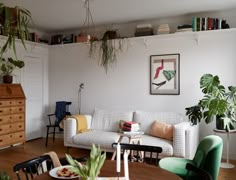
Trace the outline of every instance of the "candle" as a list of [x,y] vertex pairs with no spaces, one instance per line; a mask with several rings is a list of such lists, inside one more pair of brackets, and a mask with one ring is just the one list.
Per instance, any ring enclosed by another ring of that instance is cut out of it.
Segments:
[[117,147],[117,151],[116,149],[117,153],[116,151],[117,155],[117,156],[116,160],[117,158],[116,164],[117,162],[116,166],[116,169],[117,173],[120,173],[120,156],[121,148],[120,150],[120,145],[118,142]]
[[125,180],[129,180],[129,176],[128,163],[128,155],[126,151],[125,150],[123,157],[124,155],[124,170]]

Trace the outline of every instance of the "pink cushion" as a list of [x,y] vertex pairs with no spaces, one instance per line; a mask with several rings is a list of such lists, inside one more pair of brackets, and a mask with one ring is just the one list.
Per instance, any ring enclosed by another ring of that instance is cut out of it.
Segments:
[[151,128],[150,133],[151,136],[154,136],[162,138],[169,140],[173,140],[173,126],[157,120],[155,121],[154,121]]

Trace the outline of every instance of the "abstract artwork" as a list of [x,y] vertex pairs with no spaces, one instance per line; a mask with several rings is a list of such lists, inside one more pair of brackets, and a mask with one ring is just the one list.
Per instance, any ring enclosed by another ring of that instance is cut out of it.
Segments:
[[179,80],[180,74],[179,76],[180,62],[180,54],[164,54],[162,55],[151,55],[150,58],[150,94],[171,95],[179,95],[180,93],[180,84]]

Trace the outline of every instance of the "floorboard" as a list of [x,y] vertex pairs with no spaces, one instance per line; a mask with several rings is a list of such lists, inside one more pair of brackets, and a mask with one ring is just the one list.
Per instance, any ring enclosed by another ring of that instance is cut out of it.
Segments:
[[[53,145],[52,140],[53,139],[50,139],[47,147],[45,147],[45,139],[41,138],[42,139],[38,139],[30,141],[29,141],[24,145],[20,145],[8,148],[2,149],[0,151],[0,171],[6,171],[9,175],[11,179],[12,180],[16,179],[15,173],[13,171],[13,166],[17,163],[30,159],[36,156],[38,156],[50,151],[55,151],[58,155],[60,157],[64,157],[67,152],[67,148],[64,147],[62,139],[56,139]],[[235,167],[232,169],[220,169],[219,178],[217,179],[222,180],[232,180],[236,179],[236,169]],[[85,157],[89,155],[89,151],[87,150],[74,148],[70,148],[69,150],[69,154],[75,157]],[[234,164],[236,167],[236,160],[231,160],[230,163]],[[108,157],[110,157],[109,154]]]

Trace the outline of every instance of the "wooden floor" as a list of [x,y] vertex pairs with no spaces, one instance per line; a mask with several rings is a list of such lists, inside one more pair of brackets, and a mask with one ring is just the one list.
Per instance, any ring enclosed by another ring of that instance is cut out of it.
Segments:
[[[11,178],[11,180],[16,179],[15,173],[13,171],[13,166],[17,163],[30,159],[36,156],[38,156],[50,151],[55,151],[58,155],[60,157],[64,157],[68,150],[64,147],[62,139],[56,139],[54,144],[53,144],[51,139],[49,140],[48,147],[45,147],[45,139],[38,139],[31,141],[27,142],[24,146],[22,145],[12,147],[0,150],[0,171],[6,171],[9,175]],[[219,176],[218,180],[232,180],[236,179],[236,168],[230,169],[222,169],[221,167]],[[71,155],[75,157],[84,157],[89,155],[89,151],[87,150],[74,148],[70,148],[69,153]],[[229,161],[236,166],[236,160],[232,161]],[[107,156],[110,157],[110,155]]]

